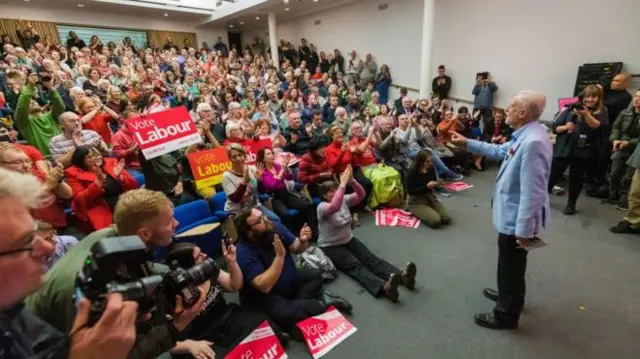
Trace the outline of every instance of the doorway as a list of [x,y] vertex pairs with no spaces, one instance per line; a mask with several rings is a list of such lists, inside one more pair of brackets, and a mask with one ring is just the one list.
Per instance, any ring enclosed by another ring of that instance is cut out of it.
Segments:
[[230,50],[234,48],[235,48],[240,55],[243,51],[242,46],[242,37],[243,37],[241,32],[228,32],[228,36],[229,48]]

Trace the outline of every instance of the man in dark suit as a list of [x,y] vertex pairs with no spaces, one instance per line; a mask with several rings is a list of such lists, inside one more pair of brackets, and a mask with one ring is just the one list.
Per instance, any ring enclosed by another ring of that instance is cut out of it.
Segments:
[[415,107],[413,103],[411,98],[408,96],[404,96],[401,101],[401,105],[400,107],[396,107],[395,112],[395,116],[399,116],[403,114],[407,114],[405,115],[411,116],[415,110]]
[[400,91],[400,98],[396,99],[394,102],[394,109],[398,110],[399,109],[402,107],[402,99],[407,96],[408,92],[408,89],[406,88],[401,88]]

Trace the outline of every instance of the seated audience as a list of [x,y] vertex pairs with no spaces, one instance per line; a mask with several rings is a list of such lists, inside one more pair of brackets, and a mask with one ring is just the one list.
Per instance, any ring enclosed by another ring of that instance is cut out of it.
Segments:
[[447,225],[451,222],[451,218],[442,204],[435,195],[435,189],[441,187],[443,183],[437,176],[432,161],[432,154],[427,151],[420,151],[414,160],[411,168],[408,172],[407,179],[407,191],[410,196],[408,210],[417,217],[425,224],[432,228],[437,228],[443,225]]
[[[351,217],[348,209],[364,199],[365,192],[362,186],[352,178],[352,169],[349,165],[340,176],[340,185],[333,180],[323,182],[320,187],[322,201],[317,208],[317,213],[319,221],[319,234],[318,245],[331,260],[338,270],[342,271],[358,282],[373,296],[383,295],[393,302],[397,302],[399,298],[398,286],[402,283],[409,289],[413,290],[415,287],[416,265],[410,261],[403,272],[372,253],[360,240],[353,236],[351,228]],[[356,193],[345,195],[346,187],[350,183]]]
[[31,213],[33,218],[51,223],[57,229],[63,229],[67,227],[67,218],[64,212],[64,201],[69,200],[72,196],[72,189],[65,180],[64,175],[64,171],[62,167],[51,168],[46,172],[40,170],[33,167],[31,160],[23,150],[13,145],[0,146],[0,167],[10,171],[26,174],[30,174],[34,176],[43,184],[42,188],[43,192],[40,197],[39,205],[32,208]]
[[246,151],[244,147],[236,143],[232,143],[227,146],[227,153],[232,168],[223,173],[222,187],[227,196],[227,200],[225,204],[225,210],[237,215],[245,208],[256,208],[266,216],[271,221],[280,223],[280,219],[276,214],[259,202],[258,195],[258,181],[262,178],[264,171],[264,166],[260,165],[256,166],[250,166],[246,164]]
[[128,124],[124,123],[116,133],[112,137],[112,151],[116,158],[123,159],[125,160],[125,167],[127,168],[140,169],[140,162],[139,157],[140,153],[139,148],[134,139]]
[[106,145],[98,133],[92,130],[82,129],[81,119],[75,112],[65,112],[58,117],[62,129],[62,133],[52,138],[49,145],[52,158],[65,168],[71,166],[71,159],[76,148],[80,146],[86,146],[95,148],[104,155],[108,155],[109,151]]
[[347,301],[322,289],[322,279],[318,271],[307,268],[297,269],[291,254],[300,254],[308,248],[312,233],[310,227],[304,226],[297,237],[281,224],[272,222],[258,208],[245,208],[233,219],[238,232],[237,259],[243,275],[244,284],[240,293],[240,298],[243,305],[263,312],[281,328],[296,338],[302,337],[295,324],[305,319],[325,312],[328,307],[333,306],[345,313],[350,313],[353,309]]
[[166,154],[147,160],[143,154],[139,156],[141,167],[145,181],[145,187],[150,190],[159,191],[163,193],[177,206],[193,201],[194,199],[193,195],[185,190],[182,171],[181,171],[178,159],[172,155],[177,155],[175,152],[171,154]]
[[299,166],[298,176],[297,179],[302,183],[306,184],[309,192],[312,197],[319,197],[318,183],[333,178],[333,172],[325,156],[325,142],[319,138],[314,138],[309,143],[308,152],[302,156]]
[[75,224],[80,231],[87,233],[107,227],[113,223],[112,213],[120,195],[129,190],[137,188],[138,184],[132,176],[124,170],[125,163],[112,158],[105,158],[94,148],[86,146],[80,146],[75,149],[71,158],[71,166],[65,170],[68,182],[73,191],[72,207],[76,220]]
[[90,98],[84,98],[79,102],[78,107],[81,117],[80,119],[84,129],[92,130],[98,133],[107,145],[111,145],[112,130],[109,126],[109,122],[118,120],[120,116],[108,107],[103,105],[100,99],[94,96]]
[[78,238],[68,235],[58,235],[56,230],[52,224],[44,221],[37,221],[37,230],[46,241],[54,246],[54,251],[46,260],[45,268],[47,271],[69,251],[73,247],[79,243]]
[[48,173],[49,167],[44,156],[33,146],[17,143],[18,132],[13,129],[10,125],[0,121],[0,148],[7,146],[13,146],[22,150],[30,159],[34,170],[39,170],[45,173]]

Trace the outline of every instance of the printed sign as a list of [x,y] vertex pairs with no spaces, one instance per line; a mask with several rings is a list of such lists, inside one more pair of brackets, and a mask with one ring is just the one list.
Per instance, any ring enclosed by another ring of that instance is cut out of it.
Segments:
[[250,165],[255,165],[258,151],[263,148],[268,147],[272,147],[272,142],[269,138],[256,141],[252,140],[248,140],[243,143],[242,144],[245,149],[246,153],[246,163]]
[[225,357],[225,359],[286,359],[288,357],[276,336],[273,330],[270,326],[267,321],[263,321],[256,329]]
[[566,107],[568,106],[576,103],[579,102],[579,97],[572,97],[568,98],[560,98],[558,101],[558,105],[559,109],[557,110],[561,111]]
[[126,120],[133,137],[144,155],[146,159],[151,159],[191,145],[202,142],[201,137],[187,110],[184,106],[174,108],[133,118]]
[[377,226],[399,227],[412,228],[416,228],[421,224],[420,220],[415,217],[409,212],[404,211],[400,209],[392,208],[377,210],[375,216]]
[[186,154],[191,168],[194,180],[198,188],[210,187],[222,182],[222,177],[223,173],[231,168],[231,163],[228,158],[226,148],[222,147],[190,153]]
[[314,359],[320,358],[358,330],[334,307],[330,306],[328,311],[317,316],[306,319],[296,324],[300,329],[310,352]]
[[463,182],[458,182],[448,183],[443,186],[446,190],[457,192],[468,189],[473,187],[473,185]]

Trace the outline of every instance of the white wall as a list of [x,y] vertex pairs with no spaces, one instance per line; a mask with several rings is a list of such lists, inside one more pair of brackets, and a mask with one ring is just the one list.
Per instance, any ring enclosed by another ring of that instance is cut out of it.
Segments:
[[579,64],[586,63],[624,61],[626,71],[640,74],[640,49],[638,45],[640,0],[610,0],[606,2],[577,0],[547,0],[525,1],[501,0],[437,0],[433,65],[445,64],[453,78],[452,96],[470,99],[476,73],[485,70],[491,72],[499,88],[496,106],[505,106],[511,97],[521,90],[527,89],[542,91],[549,97],[545,116],[547,120],[557,109],[557,98],[572,96]]
[[[290,41],[295,45],[299,45],[301,37],[316,45],[319,51],[332,52],[336,48],[340,50],[346,58],[348,52],[355,49],[363,59],[367,52],[371,52],[378,65],[388,64],[394,83],[411,87],[418,88],[420,82],[416,72],[420,69],[420,49],[423,0],[400,0],[388,1],[388,8],[383,11],[378,10],[379,1],[364,0],[356,3],[322,12],[291,21],[277,24],[277,38]],[[258,35],[268,44],[267,28],[245,33],[245,41],[253,42],[254,36]],[[314,25],[317,20],[322,22],[318,25]]]

